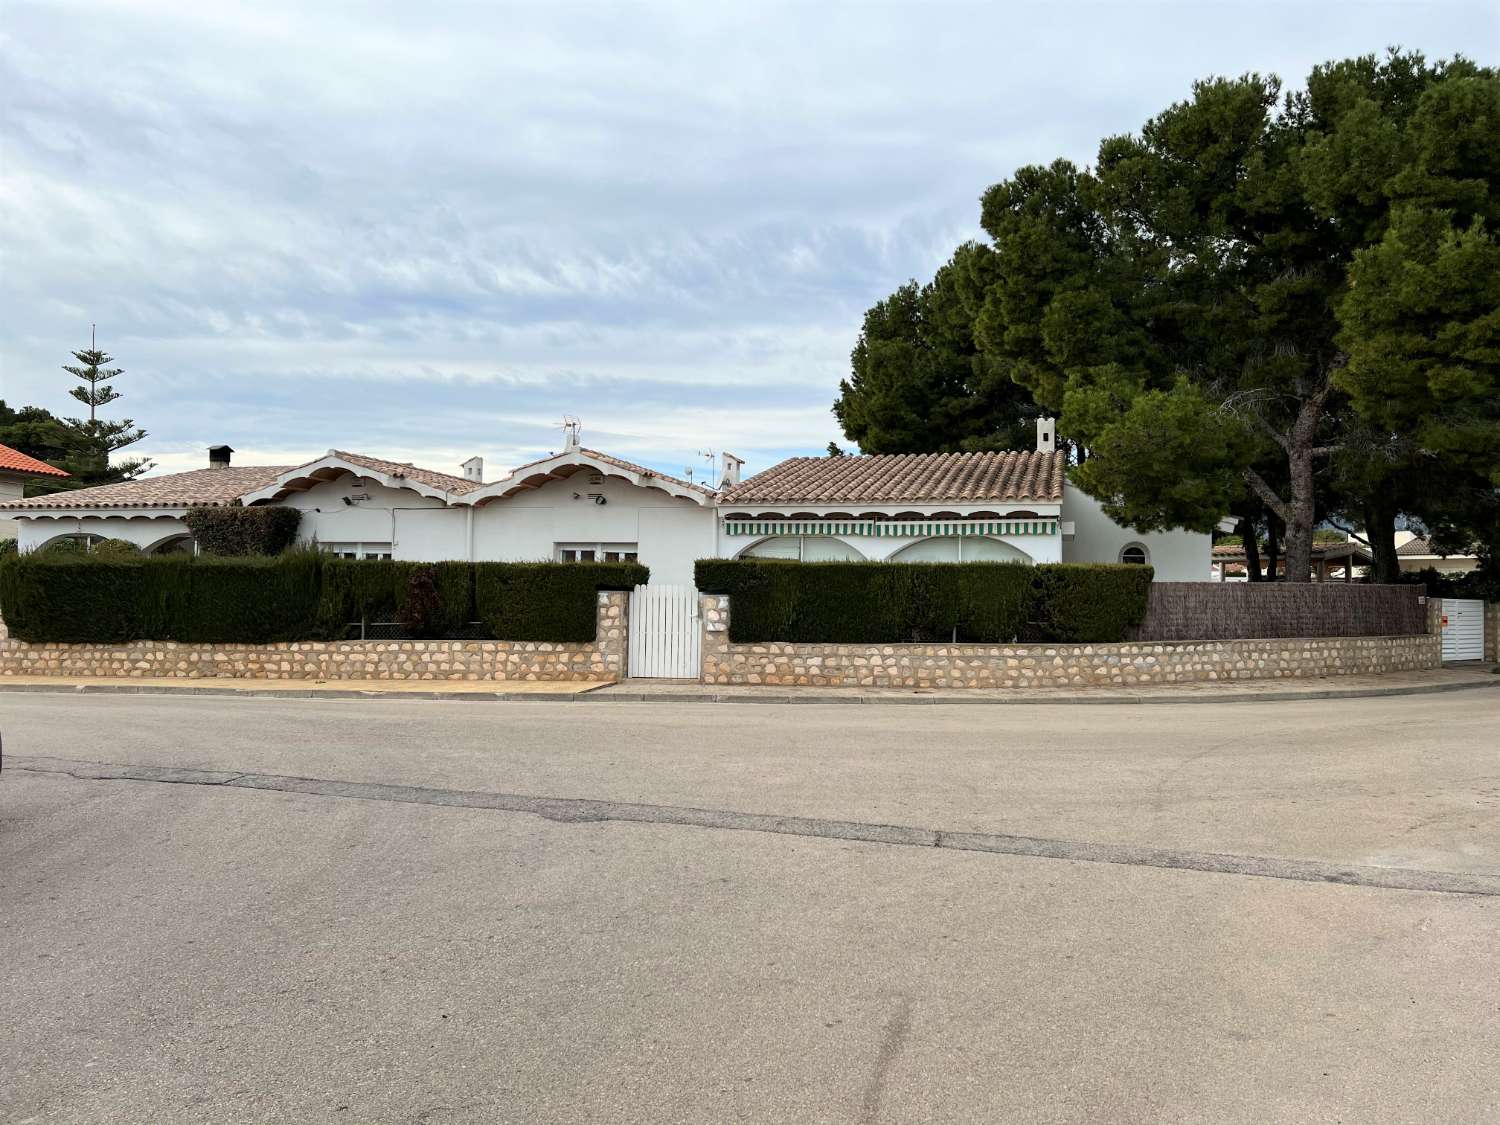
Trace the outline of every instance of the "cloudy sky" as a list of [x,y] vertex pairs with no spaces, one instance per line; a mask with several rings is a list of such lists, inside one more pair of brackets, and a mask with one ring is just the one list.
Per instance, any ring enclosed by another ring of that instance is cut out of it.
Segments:
[[581,416],[586,443],[678,473],[703,449],[732,449],[758,467],[841,437],[829,409],[865,308],[910,277],[927,278],[958,242],[977,235],[978,195],[1021,165],[1066,156],[1086,163],[1102,136],[1134,129],[1205,75],[1274,72],[1293,82],[1316,61],[1398,45],[1492,61],[1500,51],[1500,5],[1483,3],[1248,3],[824,4],[541,5],[164,2],[32,4],[0,1],[0,398],[72,414],[63,364],[97,321],[100,343],[125,370],[117,406],[151,431],[142,446],[166,471],[201,466],[209,443],[233,444],[239,463],[300,461],[337,446],[448,469],[481,452],[491,475],[558,446],[561,415]]

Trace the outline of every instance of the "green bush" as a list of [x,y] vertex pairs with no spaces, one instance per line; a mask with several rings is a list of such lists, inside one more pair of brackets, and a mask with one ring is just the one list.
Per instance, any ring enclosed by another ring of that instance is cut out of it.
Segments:
[[1118,565],[1028,564],[997,562],[951,563],[818,562],[707,559],[697,562],[694,575],[700,592],[731,595],[730,639],[736,643],[781,642],[877,644],[911,642],[1005,643],[1014,640],[1102,643],[1126,639],[1129,629],[1143,619],[1153,571],[1148,567]]
[[649,569],[639,563],[611,562],[573,563],[541,562],[537,563],[477,563],[473,565],[475,609],[478,615],[497,639],[516,641],[556,641],[587,642],[595,640],[597,617],[597,592],[607,590],[628,590],[649,580]]
[[826,562],[800,563],[772,560],[700,560],[695,567],[696,586],[705,593],[726,593],[734,597],[729,634],[734,642],[882,643],[959,641],[990,643],[1011,641],[1027,623],[1032,601],[1033,567],[1009,562],[942,563]]
[[190,507],[183,518],[202,552],[226,557],[271,556],[280,554],[294,543],[301,516],[299,509],[284,506],[222,507]]
[[1115,564],[1044,564],[1036,567],[1035,600],[1032,620],[1023,636],[1028,639],[1066,643],[1114,643],[1126,640],[1133,628],[1141,624],[1147,608],[1147,597],[1155,572],[1150,566]]
[[[414,636],[460,636],[476,618],[487,623],[496,637],[509,640],[561,641],[594,639],[598,590],[629,589],[648,580],[649,570],[637,564],[425,563],[338,559],[312,551],[291,551],[277,557],[166,556],[121,558],[42,552],[0,559],[0,611],[14,636],[27,641],[118,643],[143,639],[211,643],[258,643],[339,638],[352,621],[403,622]],[[484,613],[476,605],[476,579],[483,575]]]
[[144,553],[140,547],[129,540],[114,538],[99,540],[94,544],[90,553],[97,558],[108,558],[126,560],[143,557]]

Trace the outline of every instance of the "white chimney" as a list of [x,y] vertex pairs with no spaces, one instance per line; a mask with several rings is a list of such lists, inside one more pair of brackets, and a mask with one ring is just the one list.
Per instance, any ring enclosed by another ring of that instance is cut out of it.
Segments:
[[467,481],[483,483],[483,458],[479,456],[474,456],[462,463],[461,469],[463,478]]
[[720,478],[720,489],[729,489],[740,482],[740,471],[745,461],[730,453],[724,452],[722,456],[722,470]]
[[1038,417],[1036,424],[1037,432],[1036,451],[1040,453],[1050,453],[1056,451],[1055,419],[1047,417]]
[[581,425],[577,417],[565,416],[563,423],[564,437],[563,452],[577,452],[581,447],[580,433]]

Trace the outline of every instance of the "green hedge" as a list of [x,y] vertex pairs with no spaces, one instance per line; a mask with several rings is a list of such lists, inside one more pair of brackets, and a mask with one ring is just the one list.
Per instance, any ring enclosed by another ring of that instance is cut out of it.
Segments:
[[697,562],[694,575],[700,592],[731,595],[730,639],[736,643],[785,642],[873,644],[948,641],[1001,644],[1013,640],[1105,643],[1123,640],[1143,618],[1153,573],[1150,567],[1118,565],[1028,564],[1001,562],[945,563],[821,562],[710,559]]
[[304,556],[285,559],[194,559],[184,556],[120,559],[85,556],[50,556],[45,553],[8,559],[0,567],[0,609],[13,635],[28,641],[117,643],[140,639],[256,643],[308,639],[317,608],[317,559]]
[[628,590],[649,580],[649,569],[638,563],[612,562],[568,563],[474,563],[474,596],[477,615],[496,637],[519,641],[562,641],[587,642],[595,639],[597,616],[597,592],[605,590]]
[[1032,618],[1022,638],[1065,643],[1117,643],[1129,638],[1131,630],[1143,622],[1154,571],[1150,566],[1119,564],[1045,564],[1037,566]]
[[236,558],[176,556],[117,559],[43,552],[0,559],[0,613],[16,638],[36,642],[119,643],[141,639],[212,643],[257,643],[341,638],[349,622],[404,621],[415,636],[455,636],[476,619],[486,623],[496,638],[523,641],[593,641],[598,590],[629,589],[650,579],[646,566],[621,563],[421,563],[339,559],[306,550],[275,557]]

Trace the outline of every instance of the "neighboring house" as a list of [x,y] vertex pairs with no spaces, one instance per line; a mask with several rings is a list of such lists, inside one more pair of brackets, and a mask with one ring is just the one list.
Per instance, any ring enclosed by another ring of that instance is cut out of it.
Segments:
[[722,488],[717,491],[581,446],[576,428],[568,431],[562,452],[518,467],[486,484],[478,457],[456,475],[336,450],[302,466],[233,467],[225,445],[210,450],[211,468],[3,505],[21,523],[21,549],[34,549],[62,536],[126,538],[152,552],[192,547],[182,515],[196,504],[279,504],[302,510],[300,536],[347,556],[423,560],[639,560],[651,569],[653,583],[691,586],[696,558],[738,556],[909,560],[1010,559],[1027,562],[1065,561],[1151,563],[1162,581],[1208,580],[1210,536],[1186,532],[1139,534],[1110,522],[1097,503],[1065,481],[1066,455],[1055,451],[1051,422],[1042,421],[1036,452],[792,458],[741,482],[741,459],[725,453]]
[[[5,445],[0,445],[0,505],[22,499],[26,481],[40,477],[61,478],[69,477],[69,473]],[[16,520],[7,518],[0,511],[0,540],[18,538],[18,524]]]
[[[1350,582],[1362,576],[1367,568],[1373,565],[1373,557],[1367,548],[1353,541],[1315,542],[1312,549],[1312,580]],[[1212,547],[1213,581],[1248,581],[1248,563],[1243,545],[1222,545]],[[1276,573],[1279,580],[1285,576],[1285,553],[1278,556]],[[1268,564],[1266,553],[1262,549],[1259,561],[1262,569]]]
[[1404,572],[1414,572],[1431,568],[1440,572],[1458,574],[1476,570],[1479,564],[1478,558],[1472,554],[1442,555],[1435,552],[1427,538],[1419,536],[1409,530],[1397,531],[1397,553],[1400,569]]

